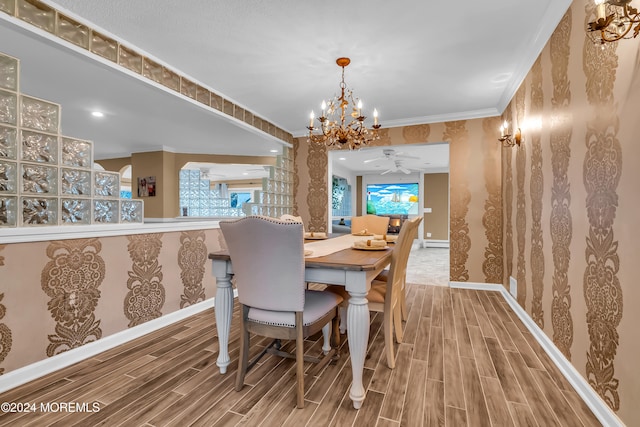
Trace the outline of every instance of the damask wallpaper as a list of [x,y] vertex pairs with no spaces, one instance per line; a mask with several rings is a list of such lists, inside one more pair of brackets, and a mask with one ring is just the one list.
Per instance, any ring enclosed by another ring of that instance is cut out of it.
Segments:
[[215,296],[215,282],[207,256],[209,252],[220,250],[224,242],[217,228],[191,231],[142,234],[123,236],[64,240],[43,242],[0,244],[0,375],[16,369],[78,347]]
[[640,129],[637,114],[640,105],[640,70],[637,66],[640,50],[637,40],[595,46],[583,30],[593,11],[593,2],[578,0],[571,6],[525,79],[504,115],[523,128],[524,142],[522,147],[512,149],[515,168],[503,168],[504,210],[515,212],[515,218],[506,215],[504,255],[509,257],[509,247],[517,247],[516,276],[518,283],[518,301],[609,407],[628,425],[635,425],[640,417],[640,375],[637,369],[639,350],[637,327],[640,316],[636,310],[624,306],[639,301],[637,255],[640,251],[640,234],[637,217],[633,213],[638,211],[637,185],[640,180],[639,166],[631,164],[640,160],[637,138]]

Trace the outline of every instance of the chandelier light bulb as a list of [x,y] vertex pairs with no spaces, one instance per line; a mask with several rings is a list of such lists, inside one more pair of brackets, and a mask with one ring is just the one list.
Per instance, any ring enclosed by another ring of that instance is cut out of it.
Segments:
[[374,125],[378,125],[378,113],[377,109],[374,108],[373,114],[374,118]]
[[310,117],[310,123],[309,127],[313,128],[313,124],[315,116],[315,115],[313,111],[314,110],[312,110],[309,117]]
[[327,107],[326,104],[325,100],[323,100],[321,106],[322,114],[323,118],[325,116],[326,108]]

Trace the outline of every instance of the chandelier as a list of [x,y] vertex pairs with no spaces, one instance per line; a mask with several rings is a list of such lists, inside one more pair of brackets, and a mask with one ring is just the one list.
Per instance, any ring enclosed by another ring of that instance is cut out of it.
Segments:
[[[362,101],[357,98],[354,99],[352,91],[346,87],[344,79],[344,68],[350,64],[350,58],[343,57],[336,60],[336,64],[342,68],[342,79],[340,84],[341,94],[330,100],[328,104],[323,100],[321,105],[322,115],[316,119],[320,122],[319,129],[314,127],[315,113],[311,112],[310,116],[308,141],[320,144],[324,144],[329,147],[334,146],[342,148],[356,149],[374,140],[379,139],[378,130],[381,126],[378,122],[378,113],[375,108],[373,112],[374,123],[370,131],[364,124],[366,117],[362,115]],[[320,129],[321,133],[313,134]]]
[[[588,23],[587,33],[594,43],[604,45],[605,42],[613,42],[625,38],[637,37],[640,31],[640,14],[638,10],[630,5],[631,0],[594,0],[596,5],[596,20]],[[633,35],[629,34],[633,28]]]

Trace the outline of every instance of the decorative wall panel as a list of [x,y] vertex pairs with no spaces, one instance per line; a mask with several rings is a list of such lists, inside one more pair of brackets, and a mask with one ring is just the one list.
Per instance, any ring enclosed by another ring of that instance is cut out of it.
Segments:
[[482,218],[482,222],[487,240],[487,245],[484,252],[484,260],[482,264],[482,269],[487,283],[503,283],[502,225],[502,206],[501,187],[499,169],[499,151],[494,147],[499,144],[495,136],[500,124],[499,118],[495,117],[482,120],[484,134],[482,143],[484,158],[484,177],[487,196],[484,205],[484,212]]
[[[543,159],[542,155],[541,136],[539,131],[532,130],[530,134],[531,144],[531,169],[530,186],[531,208],[531,271],[532,303],[531,314],[532,318],[540,328],[544,329],[544,312],[542,306],[542,297],[544,289],[543,281],[545,270],[543,247],[543,235],[541,223],[544,187],[542,168]],[[531,104],[530,111],[532,115],[538,116],[542,113],[543,103],[542,76],[542,67],[540,57],[534,64],[530,73],[532,77],[531,86]]]
[[[516,231],[517,247],[518,251],[517,256],[517,271],[516,278],[518,283],[517,290],[517,299],[519,304],[524,307],[527,293],[526,274],[525,248],[526,240],[526,203],[525,186],[526,164],[526,144],[524,143],[516,148],[516,184],[517,188],[516,205]],[[525,95],[524,86],[521,86],[516,95],[516,109],[517,123],[521,123],[524,116],[524,107]]]
[[471,198],[466,173],[469,157],[469,135],[465,125],[466,121],[446,122],[443,140],[450,142],[450,157],[456,161],[451,163],[450,172],[450,280],[465,282],[469,280],[469,273],[466,265],[471,245],[471,240],[469,234],[469,225],[466,218]]
[[45,265],[41,275],[41,288],[50,299],[47,305],[52,317],[56,322],[55,333],[49,335],[49,344],[46,349],[46,353],[49,357],[102,338],[100,320],[96,320],[94,312],[100,298],[100,292],[99,288],[105,276],[105,264],[100,254],[102,245],[98,239],[85,239],[81,240],[52,241],[47,247],[46,254],[50,261]]
[[184,292],[181,296],[180,309],[192,305],[205,299],[205,293],[203,285],[203,279],[205,271],[205,264],[207,261],[207,248],[205,244],[205,232],[200,230],[195,231],[182,232],[180,238],[181,247],[178,251],[178,264],[181,270],[180,276],[184,287]]
[[162,233],[126,236],[129,241],[127,248],[132,262],[132,268],[128,273],[127,287],[129,291],[124,299],[124,313],[129,321],[128,327],[132,327],[161,316],[165,300],[165,288],[162,282],[163,278],[162,267],[159,263],[158,257],[162,247]]
[[[586,138],[587,150],[583,165],[587,215],[589,223],[585,254],[587,265],[584,275],[584,291],[587,322],[590,344],[587,356],[586,375],[590,384],[613,410],[621,408],[618,391],[620,379],[616,378],[614,365],[619,339],[617,328],[622,318],[623,304],[623,293],[618,276],[620,265],[617,242],[614,237],[614,222],[618,205],[617,189],[622,171],[622,148],[617,136],[619,128],[619,120],[613,91],[618,63],[617,43],[607,43],[600,49],[585,49],[583,64],[586,81],[587,99],[593,110],[592,117],[587,123]],[[585,45],[591,42],[585,37]]]
[[311,219],[307,227],[309,231],[326,232],[327,224],[327,207],[328,201],[327,178],[328,156],[326,145],[308,142],[308,152],[307,163],[310,179],[307,196],[307,202]]
[[571,91],[568,70],[570,51],[569,41],[572,28],[572,12],[570,8],[551,37],[549,45],[551,60],[551,77],[553,84],[552,108],[553,116],[553,124],[550,137],[552,172],[551,209],[550,226],[554,269],[552,283],[551,321],[553,329],[553,342],[567,359],[571,360],[571,347],[573,342],[574,328],[571,310],[571,286],[568,279],[568,272],[571,255],[570,249],[572,234],[571,195],[568,171],[571,154],[572,120],[570,107],[571,99]]

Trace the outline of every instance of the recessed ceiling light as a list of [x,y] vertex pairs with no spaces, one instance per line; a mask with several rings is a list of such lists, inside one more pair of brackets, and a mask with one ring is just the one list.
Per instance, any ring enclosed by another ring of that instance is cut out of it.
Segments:
[[243,172],[242,175],[248,175],[248,172]]
[[272,153],[276,153],[279,151],[276,149],[271,149],[270,152]]
[[92,111],[91,114],[92,116],[97,117],[103,117],[104,115],[105,114],[99,111]]
[[339,160],[346,160],[346,158],[344,157],[340,157]]

